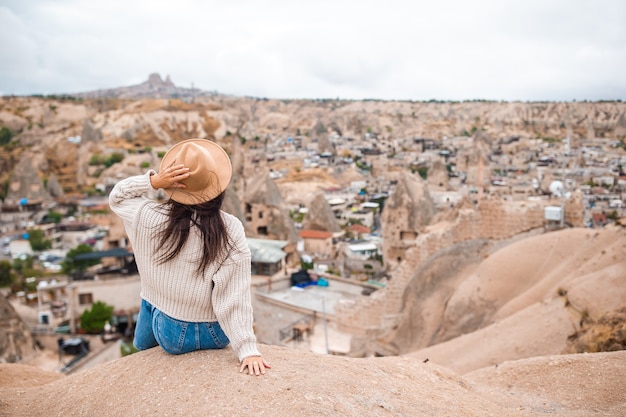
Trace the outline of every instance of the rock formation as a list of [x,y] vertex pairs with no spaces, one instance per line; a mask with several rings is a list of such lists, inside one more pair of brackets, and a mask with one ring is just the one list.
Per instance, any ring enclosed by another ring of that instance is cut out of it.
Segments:
[[83,127],[81,137],[81,141],[90,142],[97,142],[102,141],[103,137],[101,129],[96,128],[91,120],[87,119],[83,123]]
[[397,176],[397,184],[393,192],[385,202],[385,208],[382,213],[381,220],[383,232],[383,256],[386,261],[395,264],[401,261],[404,257],[407,249],[415,244],[415,240],[423,230],[425,226],[429,224],[435,213],[435,207],[428,191],[426,182],[417,175],[407,173],[407,174]]
[[28,200],[29,202],[50,200],[51,198],[44,186],[43,182],[27,154],[25,153],[20,161],[15,167],[11,176],[8,188],[7,198],[6,199],[8,203],[19,204],[22,199]]
[[341,232],[341,228],[334,214],[323,193],[317,193],[313,198],[307,208],[308,211],[303,221],[303,229],[319,230],[334,233]]
[[242,223],[246,232],[246,235],[253,235],[253,230],[249,226],[244,213],[241,202],[237,194],[233,189],[233,187],[227,187],[226,192],[222,208],[222,210],[237,217]]
[[254,237],[266,237],[271,239],[284,240],[291,242],[297,242],[297,236],[293,222],[284,206],[282,197],[278,188],[268,174],[263,173],[247,181],[244,199],[244,211],[248,225],[254,232]]
[[489,156],[490,154],[490,140],[486,132],[479,130],[474,134],[472,146],[470,149],[460,151],[457,159],[460,163],[456,168],[467,173],[466,183],[482,189],[488,185],[490,181],[490,173],[491,173]]
[[12,363],[19,362],[33,355],[36,349],[35,343],[30,331],[26,325],[5,297],[4,295],[0,294],[0,363]]
[[60,198],[64,197],[64,191],[59,182],[55,174],[51,174],[46,184],[46,189],[49,194],[54,198]]
[[430,189],[448,190],[448,184],[449,180],[448,173],[445,163],[440,159],[434,161],[428,169],[427,180]]

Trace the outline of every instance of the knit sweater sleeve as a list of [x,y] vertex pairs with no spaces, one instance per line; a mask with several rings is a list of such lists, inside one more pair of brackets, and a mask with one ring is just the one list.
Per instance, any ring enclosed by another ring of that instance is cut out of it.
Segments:
[[231,239],[235,247],[233,253],[220,268],[213,278],[214,286],[212,294],[212,302],[217,319],[228,337],[234,350],[237,354],[240,361],[249,356],[260,355],[256,345],[256,338],[253,331],[253,313],[251,301],[251,259],[250,252],[241,223],[237,221],[232,223],[229,231]]
[[112,210],[126,223],[131,223],[137,212],[137,205],[147,200],[143,196],[153,189],[150,180],[150,176],[156,172],[151,170],[142,175],[132,176],[118,182],[109,194],[109,204]]

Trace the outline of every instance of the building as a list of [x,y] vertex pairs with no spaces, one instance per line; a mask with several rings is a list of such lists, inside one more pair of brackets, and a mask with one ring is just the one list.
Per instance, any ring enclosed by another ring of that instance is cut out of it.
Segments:
[[283,249],[288,245],[288,241],[250,238],[246,238],[251,252],[251,267],[252,275],[272,276],[285,271],[287,254]]
[[327,231],[313,230],[308,229],[300,231],[299,235],[303,243],[303,252],[311,256],[325,258],[329,258],[334,256],[333,234]]

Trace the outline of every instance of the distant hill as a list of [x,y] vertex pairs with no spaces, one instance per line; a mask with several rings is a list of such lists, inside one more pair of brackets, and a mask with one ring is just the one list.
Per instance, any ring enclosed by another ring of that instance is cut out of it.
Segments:
[[130,86],[96,90],[74,94],[72,96],[83,98],[112,98],[129,99],[152,98],[158,99],[161,98],[177,98],[181,99],[192,100],[197,97],[207,97],[216,96],[218,92],[210,92],[194,88],[188,88],[176,86],[168,74],[164,81],[158,73],[151,73],[147,80],[139,84]]

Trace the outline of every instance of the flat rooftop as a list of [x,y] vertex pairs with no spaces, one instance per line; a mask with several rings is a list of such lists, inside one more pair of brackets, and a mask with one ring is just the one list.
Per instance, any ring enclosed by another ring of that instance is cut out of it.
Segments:
[[361,285],[329,280],[329,286],[325,287],[314,285],[308,286],[302,289],[293,287],[268,293],[258,293],[255,295],[283,304],[313,311],[313,312],[324,313],[328,315],[333,315],[335,311],[335,306],[339,303],[352,303],[356,298],[360,296],[364,288]]

